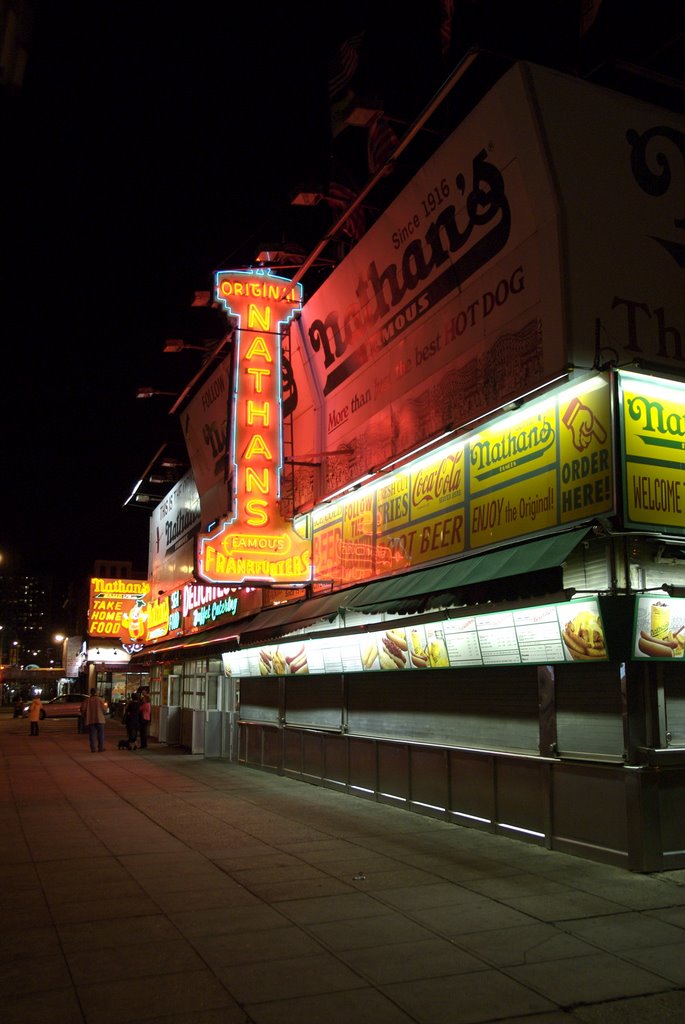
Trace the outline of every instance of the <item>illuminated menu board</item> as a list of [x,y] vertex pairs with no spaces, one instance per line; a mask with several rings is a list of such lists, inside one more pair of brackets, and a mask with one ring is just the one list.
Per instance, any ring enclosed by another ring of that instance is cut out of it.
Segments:
[[652,593],[638,595],[636,599],[633,644],[633,659],[638,660],[665,660],[670,661],[675,658],[682,658],[685,650],[685,598],[669,598],[666,594]]
[[611,392],[607,376],[598,374],[499,417],[491,424],[427,454],[336,501],[320,505],[309,514],[313,549],[314,577],[341,586],[394,573],[525,538],[601,514],[611,514],[614,504]]
[[334,673],[455,669],[466,667],[604,661],[608,659],[604,629],[597,599],[593,598],[485,614],[478,614],[389,629],[379,627],[359,635],[344,635],[319,639],[307,638],[242,650],[224,655],[224,666],[227,673],[237,676],[277,676]]

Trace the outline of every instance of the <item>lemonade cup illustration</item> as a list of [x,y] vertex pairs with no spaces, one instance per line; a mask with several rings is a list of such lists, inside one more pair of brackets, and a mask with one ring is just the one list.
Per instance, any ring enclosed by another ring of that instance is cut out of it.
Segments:
[[443,634],[441,630],[436,630],[433,634],[429,641],[428,650],[430,664],[433,668],[449,666],[449,660]]
[[670,632],[670,625],[671,615],[669,605],[665,602],[658,601],[653,603],[650,610],[650,633],[652,637],[663,640],[667,638]]

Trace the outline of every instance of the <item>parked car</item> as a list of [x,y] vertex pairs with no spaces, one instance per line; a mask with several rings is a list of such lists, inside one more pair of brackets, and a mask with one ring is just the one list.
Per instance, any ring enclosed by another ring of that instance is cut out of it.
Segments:
[[[88,696],[87,694],[73,693],[68,693],[57,697],[43,703],[40,715],[40,719],[52,718],[79,717],[82,703]],[[27,718],[30,706],[30,701],[23,707],[22,717]],[[106,713],[109,714],[109,706],[105,700]]]

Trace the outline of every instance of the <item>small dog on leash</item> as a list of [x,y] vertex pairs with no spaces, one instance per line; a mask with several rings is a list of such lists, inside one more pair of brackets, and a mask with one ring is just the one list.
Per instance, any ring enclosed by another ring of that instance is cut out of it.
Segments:
[[137,750],[137,746],[134,742],[133,745],[129,740],[125,739],[121,739],[118,743],[118,750]]

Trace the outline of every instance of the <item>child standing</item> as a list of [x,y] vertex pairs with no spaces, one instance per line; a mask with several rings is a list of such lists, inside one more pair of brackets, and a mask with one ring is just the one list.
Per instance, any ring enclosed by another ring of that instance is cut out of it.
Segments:
[[41,715],[42,706],[42,702],[39,696],[37,694],[30,704],[28,716],[30,723],[30,736],[37,736],[39,733],[39,723]]

